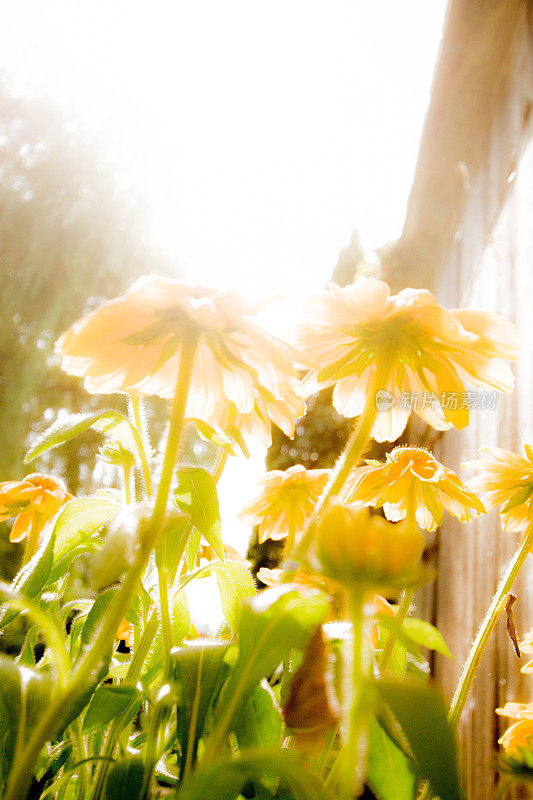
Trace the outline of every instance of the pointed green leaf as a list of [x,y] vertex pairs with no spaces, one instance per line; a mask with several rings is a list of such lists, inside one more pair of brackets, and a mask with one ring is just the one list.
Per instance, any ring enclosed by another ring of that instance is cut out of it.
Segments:
[[39,437],[26,454],[24,463],[28,463],[47,451],[60,445],[91,428],[115,440],[127,450],[138,457],[143,445],[138,432],[128,419],[118,412],[113,410],[108,410],[94,413],[75,414],[63,419],[58,420]]
[[[83,735],[95,729],[103,727],[127,710],[131,714],[130,719],[134,716],[141,703],[141,694],[135,686],[124,684],[119,685],[104,685],[98,688],[93,695],[84,717],[83,726]],[[123,723],[127,724],[128,719]]]
[[184,591],[178,591],[174,597],[173,601],[172,626],[175,643],[181,643],[184,638],[188,635],[191,625],[191,621],[188,604],[187,597]]
[[[32,600],[40,595],[47,583],[52,569],[53,555],[56,538],[55,528],[49,522],[41,535],[41,542],[37,551],[32,558],[17,574],[10,585],[10,589],[13,594],[21,595]],[[4,611],[0,620],[0,630],[18,616],[21,611],[11,608],[4,607]]]
[[181,764],[183,769],[188,760],[191,765],[195,763],[198,742],[203,732],[209,710],[229,673],[230,666],[226,657],[230,646],[200,640],[184,648],[175,648],[172,652],[174,675],[174,684],[178,698],[177,707],[177,735],[181,753]]
[[203,420],[195,418],[189,418],[188,421],[193,422],[197,429],[199,436],[206,441],[212,444],[222,448],[227,451],[230,455],[235,456],[235,452],[233,447],[231,438],[219,429],[215,428]]
[[100,490],[88,497],[74,500],[68,503],[57,516],[54,529],[55,541],[53,552],[53,565],[46,584],[48,586],[55,582],[66,573],[73,559],[81,553],[91,548],[95,534],[106,524],[117,515],[120,508],[120,504],[115,493],[109,490]]
[[441,800],[461,800],[462,796],[458,771],[455,736],[448,723],[447,712],[441,693],[433,687],[429,687],[405,680],[401,681],[380,680],[375,682],[375,688],[385,703],[389,706],[400,725],[410,745],[415,761],[413,766],[419,777],[429,781],[434,795],[438,795]]
[[212,562],[211,569],[215,573],[220,594],[222,610],[227,621],[232,631],[236,629],[238,610],[242,600],[253,597],[256,592],[253,580],[248,570],[243,564],[233,561]]
[[223,738],[231,728],[238,714],[246,704],[254,688],[264,677],[268,677],[290,653],[292,649],[305,647],[314,628],[322,623],[328,611],[327,599],[318,592],[303,592],[288,584],[267,590],[242,604],[239,617],[239,657],[230,677],[222,699],[216,711],[216,719],[219,725],[218,738]]
[[239,447],[245,458],[250,459],[250,453],[245,441],[238,427],[232,424],[226,427],[225,431],[227,435],[231,437]]
[[282,720],[280,707],[268,682],[264,679],[254,690],[245,712],[236,718],[234,728],[238,743],[241,750],[254,747],[281,747],[282,729]]
[[249,781],[259,781],[265,777],[278,777],[291,788],[290,795],[295,800],[331,800],[331,797],[324,788],[321,781],[307,766],[296,752],[286,749],[248,750],[236,759],[204,764],[192,778],[186,782],[176,796],[177,800],[205,800],[216,796],[216,800],[235,800]]
[[415,776],[411,770],[407,759],[385,732],[378,722],[374,719],[370,727],[369,742],[369,750],[367,768],[367,782],[378,800],[412,800],[415,788]]
[[212,475],[203,468],[186,466],[178,468],[177,477],[177,486],[175,496],[176,505],[181,511],[189,516],[193,525],[206,539],[220,559],[224,559],[224,552],[221,531],[219,506],[216,485]]
[[441,633],[432,625],[428,622],[424,620],[412,617],[407,617],[403,622],[402,627],[407,636],[413,641],[422,646],[436,651],[444,655],[449,658],[453,657]]
[[131,756],[118,763],[114,764],[110,770],[107,779],[105,793],[105,800],[140,800],[144,781],[144,764],[142,759],[137,756]]
[[12,762],[18,737],[22,743],[26,742],[49,704],[53,688],[52,676],[23,667],[6,657],[0,655],[0,785],[4,783]]

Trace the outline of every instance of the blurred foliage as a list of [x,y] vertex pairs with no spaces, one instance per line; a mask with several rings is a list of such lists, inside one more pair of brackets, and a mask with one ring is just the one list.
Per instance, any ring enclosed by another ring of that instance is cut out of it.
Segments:
[[[102,404],[100,398],[92,398],[82,389],[81,382],[60,372],[52,346],[57,336],[82,314],[124,290],[137,276],[152,271],[176,273],[149,244],[141,204],[121,182],[117,171],[102,152],[97,142],[73,119],[48,100],[17,92],[6,76],[0,76],[0,322],[3,336],[0,342],[0,429],[3,435],[0,450],[0,481],[19,477],[29,471],[50,470],[63,477],[70,491],[86,493],[92,489],[96,446],[102,438],[92,433],[70,443],[24,468],[23,458],[29,438],[50,425],[60,413],[83,411]],[[0,536],[0,554],[3,576],[9,578],[15,568],[19,548],[6,542],[6,525]],[[106,398],[105,405],[125,410],[125,400],[117,396]]]
[[[92,404],[78,382],[60,374],[52,354],[56,336],[88,309],[121,292],[137,276],[155,268],[156,254],[150,250],[143,227],[142,207],[120,183],[118,175],[89,134],[48,100],[16,93],[5,76],[0,79],[0,254],[2,273],[0,313],[3,335],[0,345],[0,423],[4,442],[0,452],[0,481],[23,474],[22,458],[28,429],[46,427],[53,420],[57,409],[78,410]],[[70,488],[76,490],[80,479],[66,451],[61,465]],[[158,260],[157,271],[168,271]]]

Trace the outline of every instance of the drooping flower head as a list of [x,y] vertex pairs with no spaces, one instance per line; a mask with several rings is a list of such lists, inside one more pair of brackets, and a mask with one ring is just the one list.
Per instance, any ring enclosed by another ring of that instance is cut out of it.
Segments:
[[509,702],[502,708],[497,708],[496,713],[502,716],[511,718],[515,721],[505,732],[498,742],[503,748],[506,757],[503,766],[514,771],[518,768],[525,768],[529,771],[533,769],[533,703],[524,704],[524,703]]
[[479,470],[479,474],[467,482],[469,487],[480,494],[488,510],[499,506],[503,529],[512,532],[524,530],[531,518],[533,494],[533,448],[525,443],[525,457],[498,447],[489,447],[481,448],[481,452],[488,455],[490,459],[469,461],[463,464],[463,468]]
[[359,503],[346,504],[335,499],[325,506],[318,519],[316,534],[318,558],[325,575],[343,585],[369,585],[375,588],[408,584],[415,576],[419,579],[419,564],[423,549],[423,537],[419,530],[404,522],[393,524],[377,514],[371,514],[367,508]]
[[272,422],[278,427],[290,438],[294,438],[296,421],[305,415],[306,407],[305,401],[297,394],[292,384],[287,382],[283,390],[283,395],[274,402],[269,402],[256,391],[253,409],[248,413],[239,412],[234,403],[225,399],[220,401],[208,421],[212,424],[223,429],[237,429],[247,444],[253,440],[268,448],[272,443]]
[[18,542],[28,536],[33,527],[33,534],[37,541],[40,533],[48,520],[52,518],[63,505],[73,498],[55,478],[39,473],[34,473],[28,475],[20,481],[9,481],[0,483],[0,522],[16,516],[10,534],[10,541]]
[[384,463],[368,459],[364,465],[354,470],[349,477],[346,484],[347,499],[378,508],[382,507],[387,518],[392,521],[404,519],[407,514],[409,498],[413,498],[416,509],[416,519],[420,528],[431,531],[441,525],[444,509],[463,522],[468,522],[486,510],[476,495],[467,489],[455,472],[442,464],[428,451],[422,448],[401,445],[388,453]]
[[179,365],[185,342],[195,338],[197,343],[189,393],[190,415],[208,419],[222,397],[232,402],[240,414],[251,414],[258,397],[275,406],[296,383],[295,350],[256,324],[251,318],[259,309],[246,304],[235,292],[222,292],[155,275],[140,278],[123,296],[106,303],[74,324],[58,341],[56,346],[65,372],[82,377],[86,391],[103,394],[121,392],[155,395],[165,398],[174,398]]
[[[498,315],[472,310],[445,310],[428,290],[406,289],[392,296],[388,285],[382,281],[359,277],[353,285],[340,288],[333,283],[304,307],[304,320],[296,330],[296,340],[316,365],[303,381],[302,392],[306,396],[334,384],[333,403],[338,412],[349,418],[361,414],[367,402],[377,403],[380,410],[371,435],[378,441],[393,441],[401,434],[412,410],[433,427],[441,430],[466,427],[469,419],[465,382],[479,388],[510,392],[514,386],[512,372],[502,359],[515,359],[518,355],[518,338],[515,326]],[[377,369],[384,361],[390,364],[390,376],[386,385],[380,386],[375,397],[369,398],[368,393]]]
[[330,469],[317,469],[307,470],[301,465],[296,465],[284,471],[275,469],[267,473],[260,482],[261,491],[239,514],[240,519],[250,524],[259,526],[258,534],[259,542],[269,539],[280,540],[288,536],[292,531],[297,534],[303,530],[329,478]]

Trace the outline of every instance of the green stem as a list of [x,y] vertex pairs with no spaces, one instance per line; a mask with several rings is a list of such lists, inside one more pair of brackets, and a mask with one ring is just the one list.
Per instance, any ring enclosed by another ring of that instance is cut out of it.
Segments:
[[[104,760],[99,765],[94,779],[91,800],[98,800],[102,797],[109,770],[113,762],[113,758],[119,734],[123,727],[123,718],[130,712],[127,707],[124,712],[115,719],[107,735],[102,754]],[[157,613],[154,609],[145,626],[140,640],[135,649],[124,680],[124,685],[135,685],[141,676],[142,668],[155,638],[159,624]]]
[[75,738],[78,763],[78,778],[76,788],[76,793],[78,800],[84,800],[86,795],[87,785],[86,765],[87,753],[82,731],[80,719],[78,718],[73,722],[71,727]]
[[[501,580],[472,645],[463,669],[451,703],[448,718],[450,725],[453,729],[457,727],[476,674],[481,659],[499,618],[505,607],[506,598],[530,551],[533,544],[533,522],[530,522],[520,545],[510,562]],[[426,783],[421,791],[420,800],[427,800],[431,795],[430,785]]]
[[169,432],[158,491],[151,519],[139,547],[136,559],[131,569],[126,575],[109,608],[96,635],[72,674],[69,686],[63,691],[58,691],[33,731],[26,746],[17,753],[9,776],[6,793],[3,800],[23,800],[26,796],[35,764],[43,746],[55,733],[71,704],[76,701],[85,688],[103,653],[114,639],[116,631],[131,601],[138,582],[142,575],[162,528],[166,511],[166,507],[185,411],[197,340],[196,336],[184,337],[178,374],[177,385],[171,416]]
[[449,710],[449,721],[453,729],[457,726],[482,656],[500,615],[504,609],[506,597],[511,588],[533,545],[533,522],[530,522],[519,547],[509,564],[507,569],[502,578],[472,646],[464,667]]
[[378,414],[376,403],[377,392],[387,387],[394,364],[395,353],[391,347],[390,353],[378,364],[368,395],[368,400],[362,413],[358,418],[357,423],[343,453],[337,461],[329,481],[320,497],[301,539],[292,555],[291,562],[285,571],[283,579],[286,582],[292,580],[300,564],[305,558],[314,538],[317,521],[322,509],[329,500],[339,494],[347,478],[352,470],[357,464],[363,454]]
[[365,627],[365,593],[354,591],[349,596],[349,616],[352,623],[352,642],[348,640],[346,654],[343,665],[343,710],[344,718],[341,725],[345,742],[339,767],[340,796],[346,800],[351,800],[361,794],[364,784],[366,753],[367,753],[368,723],[367,714],[364,708],[364,695],[365,681],[368,676],[369,661]]
[[[397,625],[401,627],[408,613],[412,603],[414,595],[414,588],[410,588],[404,590],[395,618]],[[379,662],[380,671],[382,675],[385,675],[389,661],[392,655],[396,637],[394,632],[390,631]],[[416,485],[410,487],[407,505],[407,512],[406,517],[408,526],[415,528],[417,527],[416,516]]]
[[153,492],[151,475],[145,447],[146,438],[141,411],[141,401],[139,395],[131,395],[131,406],[133,413],[135,427],[137,428],[141,440],[142,446],[139,454],[141,462],[141,467],[148,499],[151,499]]
[[125,498],[126,505],[130,504],[132,500],[132,470],[131,466],[127,465],[123,465],[124,480]]

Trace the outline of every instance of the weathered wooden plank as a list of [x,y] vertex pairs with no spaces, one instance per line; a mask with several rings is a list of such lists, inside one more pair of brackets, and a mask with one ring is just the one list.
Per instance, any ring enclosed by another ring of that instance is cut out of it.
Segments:
[[[531,134],[532,80],[533,76],[529,2],[455,0],[450,4],[442,49],[425,126],[403,234],[390,256],[391,280],[395,286],[409,285],[430,287],[445,305],[477,307],[502,313],[517,321],[525,343],[523,359],[517,369],[517,389],[513,396],[499,399],[496,411],[474,411],[468,431],[446,433],[436,453],[447,464],[459,470],[461,462],[478,456],[478,447],[493,444],[519,450],[521,435],[531,435],[533,424],[533,314],[530,307],[533,296],[533,222],[533,148],[521,160],[517,179],[509,181]],[[493,513],[467,528],[446,520],[439,540],[437,585],[422,598],[427,613],[441,629],[455,657],[453,662],[437,658],[434,671],[449,697],[453,692],[465,657],[502,572],[517,543],[517,537],[502,533],[497,516]],[[461,757],[467,793],[474,800],[487,800],[495,783],[494,762],[498,725],[493,708],[508,699],[531,699],[533,680],[524,681],[507,637],[503,622],[487,649],[460,727]],[[533,626],[533,567],[529,565],[517,586],[516,622],[522,632]]]

